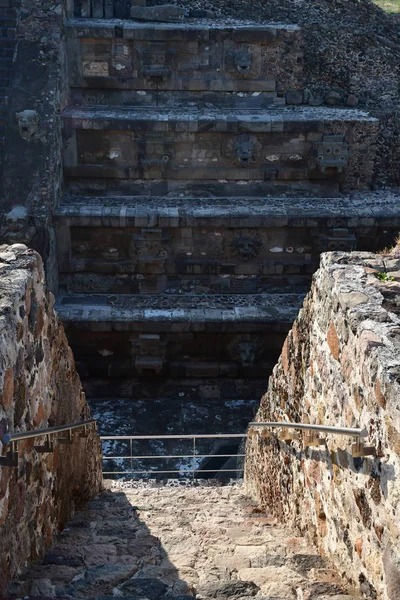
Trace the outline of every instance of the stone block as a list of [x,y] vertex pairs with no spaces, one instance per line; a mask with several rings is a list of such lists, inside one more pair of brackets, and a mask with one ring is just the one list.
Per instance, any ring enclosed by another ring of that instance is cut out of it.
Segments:
[[299,90],[295,90],[297,91],[287,91],[285,95],[287,105],[299,105],[303,103],[303,91]]

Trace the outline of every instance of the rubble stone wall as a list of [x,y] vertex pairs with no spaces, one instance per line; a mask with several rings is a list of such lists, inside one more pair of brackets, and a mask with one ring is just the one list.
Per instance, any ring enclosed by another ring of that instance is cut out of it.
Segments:
[[4,113],[5,129],[5,141],[2,160],[2,176],[0,184],[0,243],[23,243],[38,251],[43,258],[48,286],[54,292],[57,286],[57,271],[55,251],[55,238],[52,223],[52,213],[61,195],[62,179],[60,110],[67,104],[68,81],[63,36],[64,0],[21,0],[18,12],[11,79],[7,94],[8,98]]
[[284,441],[254,433],[248,441],[245,475],[247,491],[267,509],[310,535],[321,551],[369,598],[399,599],[400,565],[398,552],[400,536],[400,475],[399,338],[400,260],[393,255],[333,252],[322,255],[320,268],[314,277],[311,290],[287,338],[256,417],[256,421],[287,421],[336,426],[366,428],[368,433],[366,444],[374,447],[374,455],[355,457],[352,451],[352,438],[328,434],[324,445],[305,447],[304,440]]
[[[46,293],[42,261],[37,253],[20,244],[0,247],[0,440],[6,432],[12,433],[78,422],[89,417],[89,410],[63,329],[53,310],[54,299],[50,293]],[[62,445],[55,442],[54,453],[38,454],[33,446],[43,444],[43,438],[26,440],[18,444],[18,467],[0,466],[0,598],[8,580],[15,576],[20,568],[40,557],[56,532],[61,529],[74,510],[101,490],[102,486],[100,441],[92,425],[88,437],[83,438],[76,434],[72,445]],[[7,449],[0,443],[0,454],[5,454]]]

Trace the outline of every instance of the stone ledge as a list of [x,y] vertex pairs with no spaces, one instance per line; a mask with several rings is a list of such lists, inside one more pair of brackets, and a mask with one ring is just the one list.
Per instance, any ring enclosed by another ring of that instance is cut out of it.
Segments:
[[157,35],[168,35],[169,39],[207,41],[217,33],[230,33],[233,40],[241,42],[245,36],[245,42],[273,42],[291,32],[299,31],[300,27],[296,25],[275,23],[267,24],[261,24],[233,20],[227,21],[204,19],[188,19],[180,23],[166,23],[140,22],[112,19],[70,19],[66,25],[67,37],[72,38],[76,37],[105,38],[111,39],[116,37],[116,28],[123,31],[123,39],[157,39]]
[[67,196],[57,210],[55,217],[58,222],[71,226],[116,227],[126,226],[179,227],[205,224],[211,220],[221,219],[221,225],[232,227],[280,227],[289,225],[293,227],[314,226],[319,227],[325,223],[332,227],[332,219],[339,219],[348,226],[373,226],[377,224],[390,227],[400,227],[400,216],[398,208],[400,203],[400,194],[385,192],[372,192],[363,194],[332,198],[305,198],[297,197],[275,198],[254,198],[250,197],[234,198],[212,198],[182,197],[170,198],[160,197],[144,198],[140,196]]
[[192,132],[201,131],[207,126],[207,131],[230,132],[246,131],[266,133],[270,132],[295,131],[319,132],[322,124],[328,122],[369,122],[378,125],[379,120],[364,110],[317,107],[276,107],[259,111],[232,110],[227,113],[227,111],[215,109],[200,110],[195,108],[185,111],[177,109],[161,109],[151,110],[144,108],[131,109],[123,107],[98,107],[94,108],[67,106],[62,113],[62,117],[66,126],[73,129],[100,130],[112,128],[116,130],[132,129],[135,125],[135,131],[139,131],[141,126],[144,132],[154,130],[160,133],[171,131],[188,131]]
[[56,308],[61,319],[65,322],[110,323],[121,323],[129,328],[136,323],[142,328],[154,323],[177,324],[179,331],[179,325],[192,324],[201,325],[206,328],[209,324],[233,324],[250,323],[265,324],[269,327],[276,326],[279,331],[280,325],[292,323],[302,303],[304,294],[270,294],[179,296],[170,295],[166,296],[148,295],[149,296],[85,294],[65,294],[59,296]]

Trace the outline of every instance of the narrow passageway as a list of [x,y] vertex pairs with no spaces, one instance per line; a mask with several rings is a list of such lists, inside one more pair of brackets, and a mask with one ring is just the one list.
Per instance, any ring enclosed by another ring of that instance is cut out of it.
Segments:
[[111,487],[95,498],[86,508],[75,516],[48,551],[42,563],[23,572],[18,582],[11,584],[9,598],[43,599],[48,598],[100,600],[111,600],[119,597],[131,600],[188,600],[192,597],[200,599],[296,599],[341,600],[351,600],[338,574],[331,570],[305,538],[297,536],[251,503],[245,496],[241,485],[216,486],[203,484],[190,487]]

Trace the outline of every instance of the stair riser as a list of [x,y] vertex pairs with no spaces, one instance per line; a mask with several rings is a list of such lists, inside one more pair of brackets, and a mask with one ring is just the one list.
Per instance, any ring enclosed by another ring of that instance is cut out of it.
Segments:
[[274,181],[255,181],[199,180],[193,181],[165,180],[146,180],[76,177],[65,177],[67,189],[74,195],[91,196],[97,197],[101,192],[106,199],[115,197],[115,195],[140,197],[145,200],[149,198],[189,198],[196,205],[209,198],[236,198],[245,196],[253,198],[260,198],[268,196],[277,197],[288,195],[294,190],[298,195],[325,198],[338,197],[340,182],[326,181],[300,181],[296,182]]
[[[60,283],[72,292],[125,293],[159,293],[175,289],[176,293],[196,290],[200,293],[244,293],[260,286],[264,289],[271,285],[290,285],[295,280],[297,284],[308,285],[311,275],[317,269],[320,251],[329,250],[354,250],[357,244],[355,233],[346,228],[328,228],[322,224],[312,227],[291,227],[226,229],[218,219],[213,226],[187,227],[112,227],[68,227],[60,219],[58,239],[62,239],[59,256],[60,271],[64,274]],[[371,243],[376,237],[376,229],[370,228]]]
[[[278,29],[270,26],[212,28],[214,27],[174,24],[173,28],[160,24],[155,25],[132,23],[115,26],[115,22],[110,21],[102,26],[70,25],[67,29],[70,64],[70,83],[73,88],[95,87],[100,88],[143,90],[246,92],[265,92],[302,90],[302,45],[300,32],[296,26]],[[303,99],[300,92],[299,103]]]
[[[122,274],[104,274],[106,269],[102,270],[94,265],[88,264],[84,266],[86,272],[82,272],[82,263],[76,264],[78,273],[72,274],[60,273],[60,292],[65,291],[76,293],[138,294],[179,293],[236,294],[281,292],[290,289],[295,293],[300,293],[308,290],[315,267],[309,264],[285,265],[278,262],[254,269],[256,275],[217,275],[211,272],[207,275],[201,275],[197,273],[184,275]],[[268,274],[264,276],[261,269]]]
[[189,107],[226,109],[248,109],[255,110],[263,108],[267,109],[276,106],[282,106],[286,104],[285,98],[280,96],[275,92],[221,92],[207,91],[203,92],[183,91],[172,92],[168,91],[154,91],[116,90],[96,88],[80,90],[73,89],[71,95],[71,101],[75,106],[99,107],[103,106],[140,107],[157,109],[161,106],[165,108],[175,108],[187,110]]
[[67,326],[67,335],[79,367],[81,359],[83,368],[79,370],[85,379],[102,379],[106,376],[115,382],[131,380],[160,379],[182,379],[201,380],[209,378],[216,380],[230,378],[243,380],[260,379],[268,376],[277,358],[290,325],[281,324],[271,331],[243,332],[166,332],[155,329],[150,335],[139,332],[101,332],[79,327]]
[[129,118],[108,117],[102,119],[94,113],[90,119],[65,117],[65,135],[66,139],[65,168],[66,176],[151,180],[202,181],[206,180],[296,182],[317,181],[342,182],[350,187],[363,188],[371,181],[374,155],[370,148],[376,136],[377,124],[374,120],[357,122],[310,120],[293,117],[252,120],[205,118],[181,120],[149,120],[146,116]]

